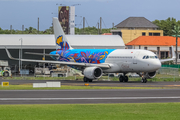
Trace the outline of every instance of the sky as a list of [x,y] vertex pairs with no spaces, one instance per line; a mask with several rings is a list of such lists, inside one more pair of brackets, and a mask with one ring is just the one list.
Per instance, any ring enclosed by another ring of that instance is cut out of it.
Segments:
[[82,28],[82,17],[86,17],[86,27],[90,26],[90,27],[94,26],[97,27],[98,20],[102,17],[103,21],[102,28],[111,28],[113,22],[115,26],[129,17],[144,17],[151,21],[153,21],[156,19],[160,20],[164,20],[168,18],[168,17],[172,17],[176,19],[176,20],[180,20],[179,8],[180,2],[179,0],[0,0],[0,28],[5,29],[10,29],[10,24],[14,30],[21,30],[23,24],[25,28],[33,27],[37,29],[38,16],[40,20],[40,29],[41,31],[49,28],[52,24],[52,17],[57,17],[58,13],[58,7],[61,3],[64,6],[71,6],[75,4],[81,4],[76,6],[75,14],[77,15],[75,21],[76,27]]

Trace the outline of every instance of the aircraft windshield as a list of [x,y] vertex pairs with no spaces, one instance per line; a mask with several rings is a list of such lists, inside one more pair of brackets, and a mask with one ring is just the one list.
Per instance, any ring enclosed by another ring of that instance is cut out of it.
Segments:
[[150,56],[146,55],[145,57],[144,55],[142,59],[158,59],[158,57],[156,56]]

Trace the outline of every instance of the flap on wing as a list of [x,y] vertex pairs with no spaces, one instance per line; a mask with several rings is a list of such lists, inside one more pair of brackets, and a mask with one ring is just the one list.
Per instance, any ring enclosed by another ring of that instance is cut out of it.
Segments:
[[7,48],[5,48],[8,56],[9,58],[15,60],[19,60],[27,62],[31,62],[46,63],[60,64],[69,65],[77,66],[88,67],[98,67],[106,69],[110,68],[110,65],[108,64],[102,63],[104,64],[98,64],[84,63],[70,62],[55,61],[40,60],[25,59],[20,59],[12,57]]

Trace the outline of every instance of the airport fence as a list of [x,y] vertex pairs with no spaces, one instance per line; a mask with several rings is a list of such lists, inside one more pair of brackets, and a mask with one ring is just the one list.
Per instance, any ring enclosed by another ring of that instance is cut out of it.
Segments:
[[175,65],[177,64],[169,65],[162,64],[161,67],[164,67],[168,68],[166,67],[175,68],[180,68],[180,65],[179,64]]
[[162,67],[158,70],[157,74],[158,73],[157,77],[160,79],[162,80],[160,81],[179,81],[180,77],[179,76],[179,68],[176,67],[178,66],[171,67],[167,66],[169,67]]

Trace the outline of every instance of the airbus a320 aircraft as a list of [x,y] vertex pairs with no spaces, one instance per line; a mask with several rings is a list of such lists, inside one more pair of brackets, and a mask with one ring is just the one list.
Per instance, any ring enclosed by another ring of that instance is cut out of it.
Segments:
[[[173,57],[169,59],[167,59],[159,60],[158,58],[153,52],[145,50],[125,49],[73,49],[68,42],[68,41],[57,18],[53,18],[53,24],[55,36],[56,47],[56,51],[51,52],[50,54],[45,54],[52,57],[55,61],[37,60],[21,59],[21,61],[35,62],[44,63],[51,63],[67,65],[71,67],[76,69],[81,70],[84,75],[84,82],[92,82],[92,80],[97,79],[101,77],[103,73],[124,73],[119,78],[120,83],[121,82],[128,82],[128,77],[125,75],[130,72],[134,72],[138,74],[142,77],[142,82],[145,83],[147,82],[147,79],[152,78],[156,75],[156,70],[158,70],[161,66],[161,62],[170,61],[175,59],[175,54],[173,50]],[[13,58],[10,54],[8,50],[6,49],[8,55],[10,59],[19,60],[18,58]],[[44,54],[38,53],[31,53],[34,54],[38,55],[42,55]]]

